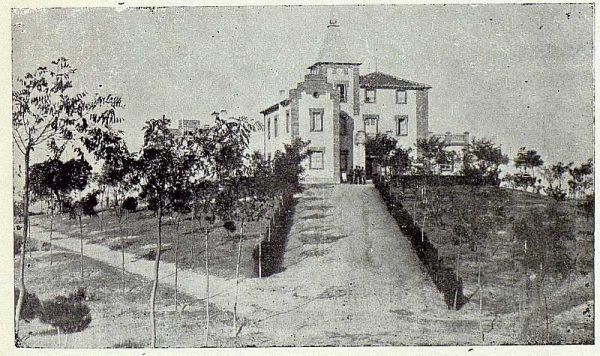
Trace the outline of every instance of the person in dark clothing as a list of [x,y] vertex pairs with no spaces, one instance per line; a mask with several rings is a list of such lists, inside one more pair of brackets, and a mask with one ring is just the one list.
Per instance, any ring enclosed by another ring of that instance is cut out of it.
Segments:
[[359,166],[357,166],[354,175],[354,183],[356,184],[360,184],[360,177],[361,167]]
[[361,184],[366,184],[366,171],[364,167],[361,167],[361,173],[360,178],[361,180]]

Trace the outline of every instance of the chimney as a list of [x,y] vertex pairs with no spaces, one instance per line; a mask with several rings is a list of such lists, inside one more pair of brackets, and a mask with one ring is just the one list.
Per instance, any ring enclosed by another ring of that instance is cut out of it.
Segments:
[[279,94],[278,96],[279,100],[283,100],[288,98],[288,94],[286,90],[279,90]]

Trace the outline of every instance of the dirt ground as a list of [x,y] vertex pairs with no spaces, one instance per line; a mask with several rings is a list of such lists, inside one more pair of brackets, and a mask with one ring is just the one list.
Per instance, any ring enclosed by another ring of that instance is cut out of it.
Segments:
[[[474,297],[472,304],[478,303],[478,272],[475,254],[471,249],[453,244],[455,222],[452,218],[451,209],[461,206],[465,207],[486,199],[485,190],[496,190],[503,194],[507,213],[503,222],[493,232],[496,236],[487,240],[482,266],[482,280],[484,284],[483,309],[490,315],[504,315],[504,321],[498,320],[496,326],[509,330],[514,330],[515,342],[546,342],[542,338],[532,339],[524,333],[522,328],[526,318],[541,319],[535,314],[543,314],[533,306],[536,295],[535,288],[527,280],[527,274],[514,258],[514,251],[521,247],[512,229],[512,223],[534,209],[542,210],[554,203],[552,198],[533,193],[488,187],[479,189],[472,187],[456,186],[452,187],[430,187],[430,204],[439,211],[429,210],[424,230],[433,244],[438,248],[440,256],[445,258],[450,267],[454,267],[457,253],[461,254],[461,277],[464,282],[465,295]],[[585,217],[573,201],[558,202],[558,207],[566,214],[573,225],[574,239],[566,243],[567,253],[574,262],[573,269],[567,276],[549,274],[544,288],[547,299],[550,324],[551,344],[593,344],[594,286],[593,265],[594,221]],[[402,197],[403,206],[415,219],[419,226],[423,226],[424,207],[411,188],[403,192],[398,188],[394,188],[394,192]],[[544,320],[535,320],[527,333],[536,333],[535,328],[545,329]]]
[[[332,186],[309,186],[297,199],[282,272],[261,280],[245,272],[239,286],[238,312],[241,318],[238,338],[232,339],[230,315],[235,293],[235,280],[230,276],[210,275],[211,299],[215,313],[222,316],[221,332],[214,332],[210,343],[214,346],[331,346],[515,344],[513,329],[497,327],[510,322],[510,317],[485,314],[483,318],[487,333],[485,343],[479,337],[479,314],[475,305],[468,304],[459,311],[448,310],[441,295],[427,276],[406,238],[402,234],[372,185],[336,185]],[[174,306],[166,304],[159,322],[169,326],[169,335],[162,336],[161,346],[193,347],[201,346],[203,301],[206,296],[204,271],[199,268],[185,268],[179,275],[179,288],[197,307],[188,310],[199,314],[184,321],[173,312],[167,312]],[[144,292],[128,301],[109,302],[128,309],[130,303],[136,306],[138,312],[123,315],[118,323],[113,323],[111,314],[98,313],[92,323],[111,327],[94,327],[70,338],[70,347],[86,347],[92,345],[111,347],[127,338],[121,329],[129,329],[132,322],[148,325],[147,307],[148,294]],[[115,282],[102,287],[118,295],[120,276],[120,253],[100,244],[87,243],[84,250],[101,265]],[[136,254],[128,254],[126,268],[146,286],[150,285],[152,262],[137,258]],[[31,290],[47,296],[52,285],[39,268],[28,272],[28,280]],[[161,287],[173,287],[173,263],[165,261],[161,263]],[[79,242],[77,238],[57,234],[56,244],[78,252]],[[39,225],[32,234],[47,242],[47,235]],[[139,342],[146,344],[145,329],[136,329]],[[43,341],[32,337],[29,341],[34,345],[49,345],[50,339]],[[183,331],[176,325],[197,325]],[[65,272],[76,280],[77,270]],[[88,282],[97,289],[101,279]],[[97,340],[95,345],[85,338]]]

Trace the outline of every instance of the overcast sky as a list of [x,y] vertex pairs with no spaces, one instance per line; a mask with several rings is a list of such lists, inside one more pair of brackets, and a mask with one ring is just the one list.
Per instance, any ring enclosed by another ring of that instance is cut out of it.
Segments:
[[295,87],[318,55],[329,19],[333,15],[337,18],[355,60],[362,61],[361,74],[375,71],[376,58],[379,71],[433,86],[429,95],[430,129],[436,133],[469,131],[479,137],[493,137],[512,158],[520,146],[537,149],[546,161],[583,161],[593,155],[593,66],[592,52],[593,10],[590,4],[541,4],[537,5],[449,5],[250,7],[173,7],[162,9],[128,9],[121,11],[106,8],[74,9],[14,10],[12,19],[13,39],[13,79],[61,56],[67,57],[79,71],[75,79],[86,91],[121,95],[126,106],[121,112],[127,123],[121,125],[131,149],[138,150],[141,143],[141,128],[145,120],[166,115],[175,121],[182,118],[208,120],[212,111],[225,109],[231,114],[260,119],[259,111],[275,103],[279,90]]

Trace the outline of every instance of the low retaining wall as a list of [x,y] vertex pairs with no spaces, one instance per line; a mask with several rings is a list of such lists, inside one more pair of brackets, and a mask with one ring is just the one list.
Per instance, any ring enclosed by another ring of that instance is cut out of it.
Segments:
[[260,254],[258,245],[253,251],[254,269],[255,275],[259,277],[259,254],[261,257],[261,276],[266,277],[282,271],[282,267],[287,241],[292,219],[295,202],[293,198],[293,194],[287,194],[283,196],[281,207],[275,211],[271,226],[266,226],[263,231],[263,239],[260,244]]
[[390,193],[389,185],[378,180],[374,180],[375,185],[386,204],[389,211],[396,221],[401,230],[408,238],[419,259],[424,265],[429,275],[439,291],[444,295],[444,299],[449,309],[460,309],[467,301],[463,293],[462,279],[456,278],[456,274],[452,267],[446,267],[452,264],[446,262],[438,256],[438,250],[429,241],[427,235],[423,233],[419,227],[413,220],[409,212],[403,206],[398,198]]

